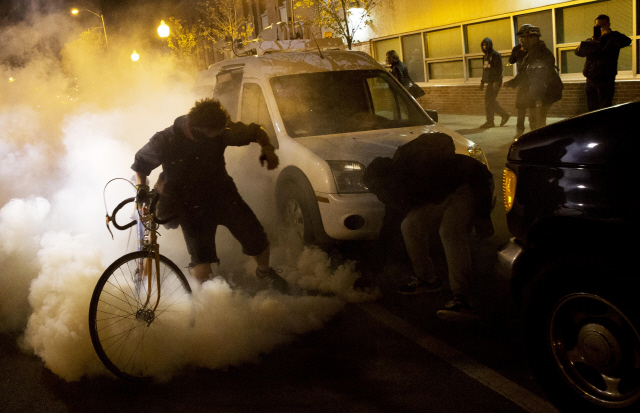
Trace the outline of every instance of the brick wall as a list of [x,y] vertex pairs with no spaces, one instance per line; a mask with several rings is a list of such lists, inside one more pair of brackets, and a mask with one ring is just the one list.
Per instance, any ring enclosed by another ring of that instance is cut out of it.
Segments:
[[[484,106],[484,91],[479,91],[479,84],[475,85],[437,86],[423,87],[426,94],[417,101],[426,109],[436,109],[439,113],[450,114],[484,115],[485,111]],[[568,117],[587,112],[586,98],[584,91],[585,82],[565,82],[562,99],[551,106],[549,117]],[[617,81],[616,86],[616,92],[613,103],[617,104],[640,99],[640,81]],[[502,88],[498,97],[498,101],[505,110],[515,114],[515,106],[516,90]]]

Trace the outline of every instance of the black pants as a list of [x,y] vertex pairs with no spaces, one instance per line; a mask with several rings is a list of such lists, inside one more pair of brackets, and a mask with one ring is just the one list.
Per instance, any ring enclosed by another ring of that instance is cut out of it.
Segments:
[[525,127],[525,123],[527,108],[517,108],[517,120],[516,129],[519,131],[524,131]]
[[500,105],[496,100],[502,83],[500,81],[496,82],[490,82],[486,84],[485,100],[486,118],[487,122],[494,122],[494,114],[496,113],[503,117],[508,114]]
[[585,89],[587,100],[588,110],[591,111],[612,106],[612,103],[615,92],[615,79],[607,81],[598,81],[587,79]]

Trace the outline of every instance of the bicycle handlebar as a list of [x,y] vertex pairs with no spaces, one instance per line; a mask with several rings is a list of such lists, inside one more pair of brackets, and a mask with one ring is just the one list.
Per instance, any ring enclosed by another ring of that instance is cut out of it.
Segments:
[[[115,225],[113,226],[120,230],[124,230],[136,225],[137,221],[134,220],[124,225],[119,225],[116,220],[116,216],[119,210],[127,204],[136,200],[136,197],[132,197],[126,199],[120,203],[115,207],[111,216],[107,215],[107,228],[110,221]],[[152,201],[149,204],[149,213],[155,213],[155,209],[159,200],[159,193],[152,191],[148,194]],[[161,225],[166,223],[174,219],[179,215],[175,214],[166,219],[159,219],[153,214],[153,222]]]

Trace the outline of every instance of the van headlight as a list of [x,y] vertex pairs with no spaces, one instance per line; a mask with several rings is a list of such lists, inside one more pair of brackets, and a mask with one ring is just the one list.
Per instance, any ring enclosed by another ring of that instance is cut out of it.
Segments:
[[468,147],[468,152],[471,157],[477,160],[489,168],[487,160],[485,155],[484,154],[482,149],[478,146],[474,144]]
[[327,162],[332,172],[338,193],[364,193],[369,192],[363,181],[364,172],[366,168],[362,163],[354,161],[335,161],[331,160]]

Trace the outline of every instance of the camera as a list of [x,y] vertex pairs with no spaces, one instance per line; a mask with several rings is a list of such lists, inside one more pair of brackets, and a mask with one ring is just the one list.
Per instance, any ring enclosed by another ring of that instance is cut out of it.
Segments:
[[593,27],[593,35],[594,39],[599,39],[601,36],[601,27],[597,25]]

